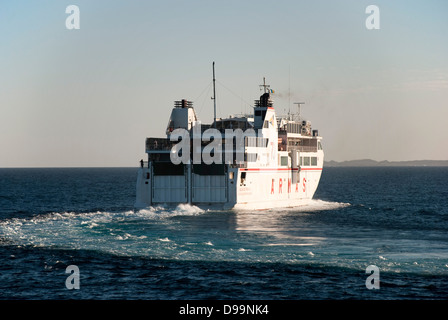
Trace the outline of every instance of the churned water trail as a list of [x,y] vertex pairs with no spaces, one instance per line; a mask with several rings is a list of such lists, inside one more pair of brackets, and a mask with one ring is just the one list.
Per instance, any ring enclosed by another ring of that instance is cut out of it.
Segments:
[[[123,212],[87,212],[83,213],[69,212],[42,214],[27,218],[13,218],[0,221],[0,233],[2,237],[17,245],[26,245],[60,249],[93,250],[126,256],[148,256],[152,258],[202,260],[247,261],[254,258],[254,254],[241,254],[237,252],[257,252],[257,260],[262,261],[266,253],[259,248],[279,245],[290,246],[313,245],[320,237],[297,236],[281,226],[281,222],[291,211],[273,210],[268,214],[264,211],[249,212],[215,211],[204,210],[192,205],[183,204],[173,208],[169,208],[161,206],[138,210],[131,210]],[[304,206],[297,213],[342,208],[348,204],[334,203],[326,201],[315,200],[310,205]],[[288,255],[271,255],[268,261],[292,261]],[[281,237],[284,241],[282,245],[277,242]]]

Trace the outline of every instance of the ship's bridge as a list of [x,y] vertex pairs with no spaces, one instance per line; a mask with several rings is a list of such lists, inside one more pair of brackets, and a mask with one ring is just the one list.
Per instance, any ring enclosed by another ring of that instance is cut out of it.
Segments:
[[216,122],[211,125],[212,129],[216,123],[216,129],[222,131],[226,129],[240,129],[244,131],[248,129],[253,129],[254,125],[254,122],[252,117],[242,116],[238,116],[234,117],[232,116],[228,118],[221,118],[216,120]]

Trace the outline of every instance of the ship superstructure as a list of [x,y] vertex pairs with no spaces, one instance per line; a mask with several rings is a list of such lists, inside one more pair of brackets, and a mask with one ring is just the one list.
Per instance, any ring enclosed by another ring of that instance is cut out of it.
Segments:
[[254,111],[252,115],[231,116],[227,118],[215,118],[212,124],[203,124],[199,121],[191,102],[186,100],[176,101],[168,122],[164,138],[146,138],[147,161],[142,160],[137,181],[136,207],[140,208],[158,205],[175,205],[187,203],[201,207],[229,209],[263,209],[300,206],[307,203],[313,196],[317,188],[323,168],[324,154],[321,142],[322,138],[316,130],[312,130],[311,123],[296,116],[277,116],[271,97],[271,92],[264,83],[264,91],[254,105]]

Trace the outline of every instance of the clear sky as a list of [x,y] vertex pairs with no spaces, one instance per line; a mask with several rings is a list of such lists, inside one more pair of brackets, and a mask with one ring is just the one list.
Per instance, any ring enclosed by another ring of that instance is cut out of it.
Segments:
[[[135,166],[144,156],[145,138],[151,136],[163,137],[174,100],[187,99],[194,101],[196,112],[203,123],[212,122],[214,105],[211,99],[212,61],[216,62],[218,116],[252,111],[250,106],[259,95],[263,76],[276,92],[274,99],[277,112],[283,113],[294,107],[293,102],[304,101],[302,115],[309,119],[322,136],[326,159],[338,161],[369,158],[377,160],[412,160],[423,159],[448,160],[448,1],[412,1],[405,0],[277,1],[251,0],[201,1],[48,0],[44,1],[0,1],[0,167]],[[368,30],[366,26],[366,7],[373,4],[380,9],[380,29]],[[80,30],[66,28],[66,8],[76,4],[80,11]]]

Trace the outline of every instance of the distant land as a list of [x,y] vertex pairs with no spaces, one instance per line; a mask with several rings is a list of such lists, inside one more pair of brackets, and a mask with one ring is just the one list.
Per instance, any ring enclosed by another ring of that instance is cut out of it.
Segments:
[[439,166],[448,166],[448,160],[425,160],[403,161],[386,161],[388,160],[381,161],[377,161],[369,159],[362,159],[360,160],[353,160],[340,162],[334,161],[324,161],[324,166],[329,167],[364,167],[387,166],[430,166],[434,167]]

